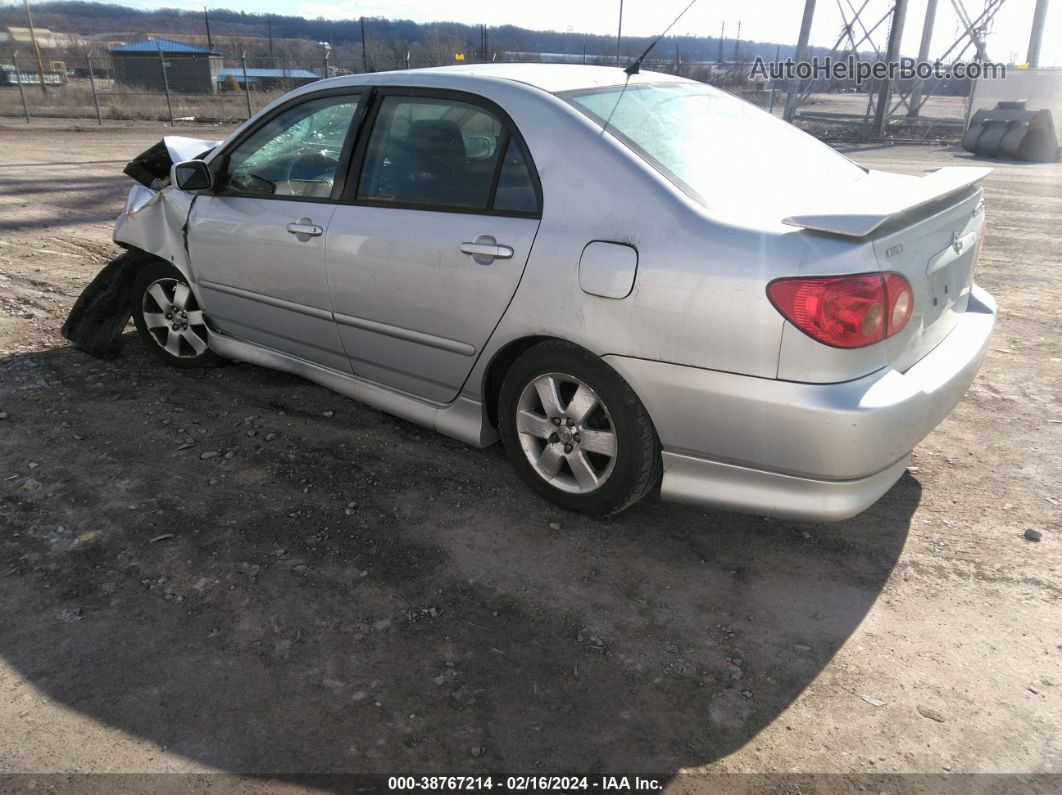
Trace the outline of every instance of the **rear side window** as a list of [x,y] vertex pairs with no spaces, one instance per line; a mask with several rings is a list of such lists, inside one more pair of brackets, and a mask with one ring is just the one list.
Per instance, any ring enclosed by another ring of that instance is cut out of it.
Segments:
[[538,204],[527,161],[506,125],[494,114],[478,105],[444,98],[386,96],[382,100],[366,150],[357,192],[357,201],[428,209],[536,213]]
[[503,159],[494,201],[494,209],[508,211],[535,212],[537,208],[537,198],[524,155],[516,140],[510,137]]

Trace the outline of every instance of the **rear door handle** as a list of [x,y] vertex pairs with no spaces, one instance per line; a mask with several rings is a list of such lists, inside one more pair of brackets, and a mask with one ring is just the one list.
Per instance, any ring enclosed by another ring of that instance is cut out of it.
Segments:
[[287,224],[287,232],[295,235],[301,240],[322,235],[324,231],[320,226],[310,223],[310,219],[302,218],[297,222]]
[[465,242],[461,244],[460,250],[464,253],[472,256],[475,261],[480,264],[489,264],[495,259],[508,259],[513,257],[514,253],[513,248],[505,245],[499,245],[493,237],[488,235],[480,235],[472,242]]

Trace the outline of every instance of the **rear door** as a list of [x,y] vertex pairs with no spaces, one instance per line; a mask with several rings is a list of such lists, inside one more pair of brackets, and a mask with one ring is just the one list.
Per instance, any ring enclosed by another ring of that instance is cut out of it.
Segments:
[[343,203],[337,207],[326,232],[328,271],[337,330],[357,376],[439,403],[454,399],[516,290],[533,243],[541,214],[541,191],[528,150],[511,121],[501,109],[479,97],[462,92],[391,88],[378,91],[361,137]]
[[189,255],[204,306],[216,331],[342,371],[351,370],[332,316],[325,262],[325,235],[342,190],[353,147],[353,129],[359,114],[361,95],[356,89],[313,94],[283,106],[225,151],[227,166],[217,193],[198,195],[187,224]]

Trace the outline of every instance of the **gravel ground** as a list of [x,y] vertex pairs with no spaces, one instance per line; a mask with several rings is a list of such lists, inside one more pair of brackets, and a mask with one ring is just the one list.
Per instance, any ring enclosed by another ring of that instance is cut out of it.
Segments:
[[[0,125],[0,722],[0,773],[230,771],[281,776],[297,772],[473,773],[565,771],[815,773],[1062,773],[1062,566],[1062,409],[1059,388],[1062,365],[1062,165],[998,164],[986,184],[989,226],[978,279],[1000,302],[999,326],[983,371],[956,412],[916,449],[911,470],[881,501],[859,517],[839,524],[797,523],[647,502],[609,522],[564,514],[531,494],[509,470],[500,449],[475,450],[359,405],[294,377],[240,364],[202,373],[164,369],[133,340],[118,360],[106,363],[72,350],[57,332],[75,297],[115,251],[109,233],[130,182],[119,174],[124,162],[166,133],[150,126],[79,130],[3,121]],[[964,153],[948,148],[868,146],[847,151],[859,163],[903,171],[970,162]]]

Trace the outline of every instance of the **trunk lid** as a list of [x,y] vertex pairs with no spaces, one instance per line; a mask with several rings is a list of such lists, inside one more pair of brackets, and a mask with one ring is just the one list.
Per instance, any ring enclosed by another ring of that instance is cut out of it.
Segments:
[[953,328],[967,309],[976,261],[984,228],[983,198],[981,188],[976,188],[951,195],[904,218],[898,219],[872,242],[880,270],[901,273],[910,284],[915,304],[910,320],[902,331],[883,342],[890,365],[901,372],[905,371],[936,347]]
[[974,267],[984,230],[983,193],[978,183],[992,171],[986,167],[947,167],[919,177],[873,171],[856,183],[838,188],[833,194],[823,192],[811,208],[783,219],[783,223],[835,236],[871,242],[880,271],[900,272],[910,284],[915,306],[906,328],[882,342],[890,366],[904,372],[940,343],[967,309]]

